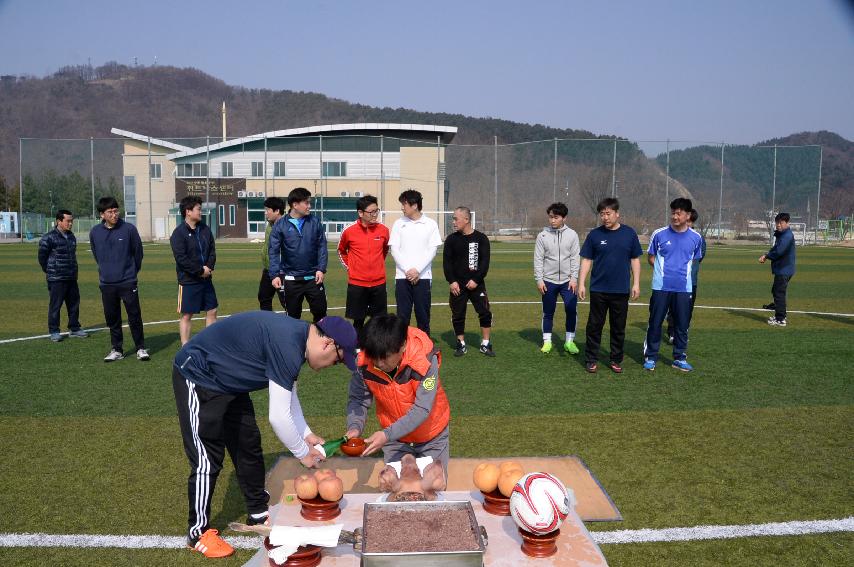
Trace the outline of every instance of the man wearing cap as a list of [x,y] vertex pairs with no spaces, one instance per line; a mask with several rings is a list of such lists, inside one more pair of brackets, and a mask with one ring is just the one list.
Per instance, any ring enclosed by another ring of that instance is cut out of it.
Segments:
[[211,498],[227,449],[248,509],[248,525],[267,522],[269,494],[265,491],[265,468],[260,436],[249,392],[269,388],[269,421],[278,438],[306,467],[314,467],[324,456],[313,445],[324,443],[323,439],[311,431],[303,415],[297,393],[297,379],[303,363],[317,371],[343,361],[351,371],[355,369],[356,332],[350,323],[339,317],[325,317],[314,324],[266,311],[254,311],[234,315],[200,332],[179,350],[173,363],[173,386],[185,451],[191,466],[188,482],[188,546],[208,557],[224,557],[233,554],[233,548],[218,536],[218,531],[209,526]]

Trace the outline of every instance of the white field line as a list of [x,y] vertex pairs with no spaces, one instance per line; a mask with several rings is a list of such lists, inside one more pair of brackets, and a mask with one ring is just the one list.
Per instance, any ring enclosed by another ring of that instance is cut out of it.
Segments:
[[[811,534],[854,531],[854,516],[841,519],[780,522],[763,524],[704,526],[677,528],[606,531],[589,532],[596,544],[614,544],[705,540],[765,536],[794,536]],[[106,535],[26,533],[0,533],[0,547],[62,547],[85,548],[168,549],[186,548],[185,537],[146,535],[141,536],[121,535]],[[235,536],[225,538],[233,547],[244,549],[260,549],[261,541],[258,537]]]
[[[758,308],[695,305],[696,309],[746,311],[770,313],[772,311]],[[844,317],[854,317],[854,313],[819,312],[813,311],[787,310],[787,314],[799,314]],[[0,340],[0,345],[10,343],[49,338],[49,334],[37,335]],[[541,305],[541,301],[490,301],[490,305]],[[163,321],[144,322],[143,326],[149,326],[167,324],[176,324],[179,320],[161,320]],[[108,330],[107,326],[83,329],[89,333]],[[448,306],[448,302],[433,302],[430,306]],[[649,304],[636,302],[629,305],[636,307],[645,307]],[[345,307],[328,307],[327,311],[340,311]],[[194,317],[193,321],[203,321],[205,317]],[[226,318],[231,315],[221,315],[217,318]],[[588,300],[584,302],[579,301],[579,304],[589,304]],[[396,304],[389,304],[389,307],[396,307]],[[122,328],[127,328],[128,324],[124,324]],[[61,334],[67,336],[67,331]],[[282,310],[276,313],[284,313]]]

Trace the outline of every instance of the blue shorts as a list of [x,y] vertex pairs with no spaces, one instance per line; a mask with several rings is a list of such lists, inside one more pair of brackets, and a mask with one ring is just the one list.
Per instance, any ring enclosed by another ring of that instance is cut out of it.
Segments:
[[209,280],[203,283],[187,285],[179,284],[177,308],[177,312],[184,314],[194,314],[215,309],[218,307],[218,303],[214,287],[212,281]]

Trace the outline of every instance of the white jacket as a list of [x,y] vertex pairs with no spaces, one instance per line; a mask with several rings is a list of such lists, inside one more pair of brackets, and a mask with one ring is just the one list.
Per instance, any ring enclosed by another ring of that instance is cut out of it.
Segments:
[[577,282],[580,264],[580,245],[577,233],[564,224],[558,230],[547,227],[537,236],[534,257],[534,274],[536,282],[546,281],[558,284],[569,282]]

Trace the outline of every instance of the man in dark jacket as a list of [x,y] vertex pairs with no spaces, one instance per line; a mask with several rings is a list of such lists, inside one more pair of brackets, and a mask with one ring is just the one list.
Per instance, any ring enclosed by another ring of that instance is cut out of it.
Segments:
[[760,263],[765,263],[766,259],[771,260],[771,267],[774,278],[772,289],[773,303],[763,307],[775,310],[775,315],[768,319],[768,325],[782,327],[787,326],[786,296],[788,284],[795,272],[796,253],[794,236],[789,226],[790,215],[786,213],[778,213],[775,218],[774,246],[758,259]]
[[277,289],[284,288],[287,313],[291,317],[300,319],[304,297],[307,301],[315,323],[327,315],[327,302],[324,286],[324,280],[328,260],[327,243],[324,226],[316,217],[310,214],[311,206],[311,194],[307,189],[300,187],[291,191],[288,197],[289,213],[276,222],[271,232],[269,240],[269,271],[273,287]]
[[57,212],[55,228],[43,236],[39,242],[38,259],[42,269],[46,276],[50,297],[48,319],[48,325],[51,341],[58,342],[63,339],[60,329],[60,312],[64,301],[68,315],[69,336],[82,338],[89,336],[81,328],[79,317],[80,295],[77,281],[78,273],[78,265],[76,257],[76,237],[71,231],[74,217],[70,211],[62,209]]
[[184,220],[173,232],[170,238],[170,242],[176,264],[176,270],[179,289],[177,310],[181,315],[179,322],[180,344],[185,345],[189,341],[192,330],[192,315],[206,311],[206,327],[216,322],[218,302],[212,280],[212,273],[215,267],[216,257],[214,237],[210,228],[201,221],[201,210],[202,200],[196,196],[186,196],[180,201],[179,209]]
[[467,303],[471,301],[479,316],[482,338],[479,351],[490,358],[495,355],[490,339],[492,316],[484,280],[488,272],[490,260],[490,247],[488,237],[473,228],[471,222],[471,210],[467,207],[456,207],[453,216],[453,225],[456,230],[446,238],[443,253],[443,267],[445,278],[449,285],[449,303],[452,315],[452,323],[457,339],[454,356],[463,356],[467,351],[464,334]]
[[102,197],[96,206],[102,221],[90,230],[90,246],[99,269],[99,286],[101,291],[105,320],[110,330],[112,349],[104,359],[105,363],[124,359],[121,308],[121,304],[124,303],[129,325],[135,344],[137,360],[146,361],[151,358],[145,347],[142,317],[138,293],[138,273],[141,269],[143,254],[141,239],[135,226],[122,220],[119,215],[118,203],[114,197]]

